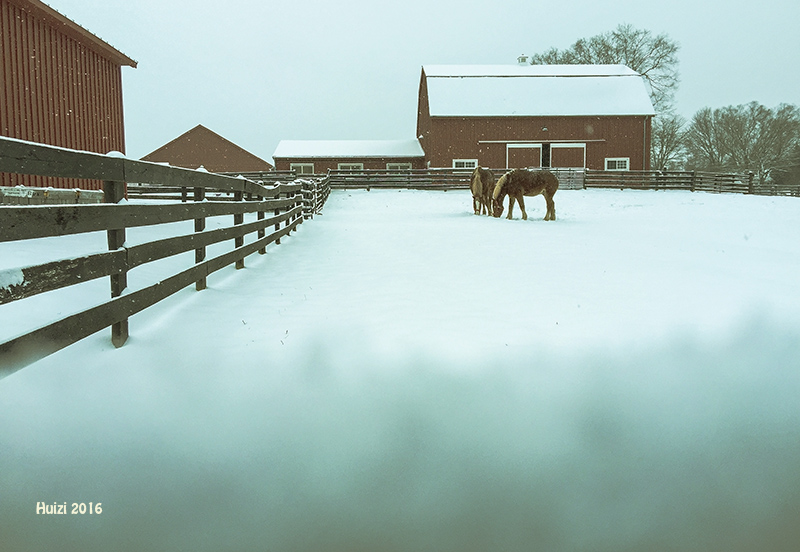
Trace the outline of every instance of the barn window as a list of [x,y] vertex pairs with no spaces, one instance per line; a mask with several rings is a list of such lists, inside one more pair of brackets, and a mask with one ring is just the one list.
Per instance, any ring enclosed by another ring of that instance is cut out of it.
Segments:
[[314,174],[314,163],[290,163],[290,170],[296,171],[297,174]]
[[605,158],[605,170],[610,171],[625,171],[629,170],[630,158]]
[[365,169],[363,163],[338,163],[338,170],[349,171],[361,171]]
[[410,163],[387,163],[386,167],[388,171],[389,170],[408,170],[412,169],[412,164]]
[[453,159],[453,168],[460,169],[475,169],[478,165],[478,159]]

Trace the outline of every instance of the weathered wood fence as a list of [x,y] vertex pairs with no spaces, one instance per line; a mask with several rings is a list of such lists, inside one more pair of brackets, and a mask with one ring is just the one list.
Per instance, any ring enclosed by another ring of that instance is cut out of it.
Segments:
[[[581,189],[604,188],[652,190],[681,190],[720,193],[739,193],[765,195],[783,195],[800,196],[800,185],[794,186],[759,185],[754,179],[752,173],[714,173],[695,171],[603,171],[584,169],[565,169],[555,168],[550,170],[558,175],[561,189]],[[368,188],[451,189],[468,189],[472,171],[468,169],[424,169],[420,170],[378,170],[346,171],[333,170],[328,172],[331,188]],[[508,169],[491,169],[497,178]]]
[[[104,182],[105,203],[92,205],[0,206],[0,243],[100,231],[107,232],[108,251],[85,256],[0,271],[0,305],[106,276],[110,278],[111,299],[95,307],[55,321],[28,333],[0,343],[0,376],[14,371],[107,327],[112,327],[112,341],[118,348],[128,339],[128,318],[194,283],[198,290],[205,289],[208,275],[231,264],[243,269],[245,257],[256,252],[265,253],[267,244],[277,243],[307,219],[320,212],[329,192],[328,180],[299,180],[267,186],[254,181],[121,158],[58,148],[0,137],[0,172],[84,179],[98,179]],[[128,272],[144,264],[190,251],[196,252],[194,265],[148,287],[130,292],[126,290]],[[129,247],[125,245],[126,228],[157,225],[194,220],[194,233],[173,236]],[[126,182],[142,183],[156,189],[163,187],[167,192],[163,197],[170,198],[170,188],[191,190],[191,201],[125,202]],[[233,240],[231,251],[206,259],[206,248],[212,244]],[[230,215],[231,226],[206,231],[206,218]],[[231,200],[219,201],[208,196],[218,194],[231,194]],[[255,239],[245,245],[245,236],[255,233]],[[245,223],[247,213],[256,221]]]

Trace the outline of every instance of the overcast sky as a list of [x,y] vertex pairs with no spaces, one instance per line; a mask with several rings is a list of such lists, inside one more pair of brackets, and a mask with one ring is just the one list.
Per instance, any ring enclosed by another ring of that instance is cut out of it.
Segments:
[[676,97],[679,111],[688,118],[702,107],[719,107],[757,101],[771,108],[780,103],[800,104],[800,4],[796,0],[726,1],[675,0],[668,2],[574,0],[562,3],[516,0],[404,0],[396,3],[377,0],[293,0],[277,2],[252,0],[44,0],[50,5],[139,62],[138,69],[123,68],[127,155],[140,158],[200,123],[268,161],[281,139],[407,139],[415,136],[417,91],[422,64],[514,64],[518,55],[571,46],[576,39],[610,31],[622,22],[667,35],[680,44],[680,87]]

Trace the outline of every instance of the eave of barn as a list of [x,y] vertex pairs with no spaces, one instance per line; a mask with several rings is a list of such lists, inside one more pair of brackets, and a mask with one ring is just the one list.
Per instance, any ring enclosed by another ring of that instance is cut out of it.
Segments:
[[38,0],[4,0],[21,8],[47,23],[61,33],[73,39],[89,48],[115,64],[121,66],[137,67],[137,62],[109,44],[105,41],[46,4]]

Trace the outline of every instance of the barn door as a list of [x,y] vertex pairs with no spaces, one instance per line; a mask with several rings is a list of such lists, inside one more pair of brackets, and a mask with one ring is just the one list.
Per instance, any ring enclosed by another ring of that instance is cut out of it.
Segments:
[[538,168],[542,166],[542,144],[507,144],[506,155],[506,168],[512,169],[515,168]]
[[551,166],[555,168],[585,168],[586,162],[586,143],[561,143],[551,145]]

